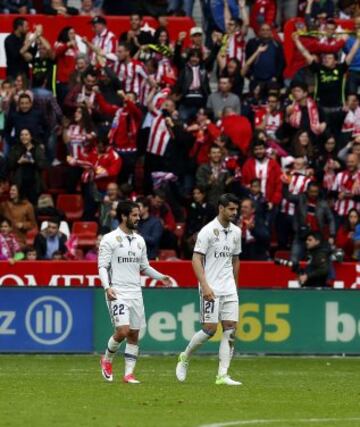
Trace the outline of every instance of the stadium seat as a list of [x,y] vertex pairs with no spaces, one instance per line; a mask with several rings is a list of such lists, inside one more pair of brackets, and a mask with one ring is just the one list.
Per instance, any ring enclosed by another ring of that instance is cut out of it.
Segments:
[[62,194],[66,192],[65,187],[65,168],[62,166],[55,166],[57,167],[52,167],[47,170],[46,175],[47,192],[53,195],[55,195]]
[[82,196],[77,194],[75,195],[59,194],[57,199],[56,208],[64,212],[67,219],[72,222],[80,220],[83,215],[84,211],[84,206]]
[[291,252],[286,250],[279,250],[275,252],[274,257],[275,258],[280,258],[288,260],[290,259],[290,256]]
[[26,245],[29,246],[33,246],[35,238],[38,233],[38,229],[37,228],[33,228],[33,229],[28,230],[26,234]]
[[95,222],[77,221],[73,223],[72,229],[72,233],[78,238],[78,247],[90,247],[95,246],[97,238],[98,224]]

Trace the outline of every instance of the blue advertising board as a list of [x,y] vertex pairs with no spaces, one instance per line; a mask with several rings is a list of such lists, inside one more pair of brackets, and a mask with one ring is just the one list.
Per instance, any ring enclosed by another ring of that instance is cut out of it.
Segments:
[[0,298],[0,352],[88,352],[93,350],[93,289],[81,289],[77,290],[69,289],[14,289],[1,289]]

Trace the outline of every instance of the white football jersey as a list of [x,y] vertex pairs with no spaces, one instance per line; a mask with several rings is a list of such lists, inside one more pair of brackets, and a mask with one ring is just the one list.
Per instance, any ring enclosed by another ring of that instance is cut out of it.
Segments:
[[141,286],[140,273],[149,266],[147,255],[146,243],[141,235],[134,233],[130,235],[125,233],[119,228],[103,236],[99,248],[98,265],[99,269],[103,267],[108,270],[109,280],[110,286],[115,287],[119,294],[126,296],[133,297],[141,296]]
[[241,252],[241,229],[232,223],[225,229],[216,217],[215,219],[202,228],[197,236],[197,240],[195,245],[194,252],[204,255],[204,265],[205,275],[207,282],[217,296],[236,294],[237,292],[233,271],[233,265],[232,260],[233,256],[238,256]]

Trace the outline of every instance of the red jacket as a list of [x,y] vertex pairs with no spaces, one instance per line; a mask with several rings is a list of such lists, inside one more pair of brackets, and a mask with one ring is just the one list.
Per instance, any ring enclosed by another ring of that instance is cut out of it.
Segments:
[[208,154],[209,156],[209,150],[216,138],[220,137],[220,131],[214,123],[209,123],[204,131],[200,130],[196,132],[194,132],[195,142],[190,152],[190,157],[195,158],[197,165],[208,163],[209,159]]
[[79,158],[77,164],[85,168],[83,176],[83,180],[87,181],[87,177],[91,175],[96,183],[97,186],[100,191],[105,191],[108,184],[115,181],[122,167],[122,157],[110,146],[108,146],[104,153],[99,153],[95,147],[87,152]]
[[114,117],[111,129],[109,135],[110,143],[114,145],[114,147],[120,150],[130,150],[135,151],[137,148],[137,136],[142,120],[142,112],[132,101],[127,100],[123,108],[119,106],[107,103],[103,95],[97,93],[96,97],[101,113]]
[[251,8],[250,17],[250,25],[257,34],[261,26],[264,23],[268,24],[272,27],[274,26],[276,18],[276,4],[275,0],[255,0],[255,1]]
[[344,250],[345,256],[344,260],[347,261],[352,261],[354,260],[353,256],[354,252],[354,243],[353,238],[349,236],[350,232],[343,227],[345,226],[340,226],[340,227],[337,232],[335,244],[336,242],[336,247],[341,248]]
[[55,56],[57,65],[56,66],[56,81],[63,83],[69,83],[70,75],[74,72],[76,63],[76,57],[79,51],[69,47],[64,43],[56,42],[54,47],[55,51]]
[[246,155],[253,135],[251,124],[247,118],[243,116],[235,114],[232,114],[221,119],[220,124],[220,128],[222,133],[230,138],[232,142],[237,148],[241,150],[242,154]]
[[[282,183],[280,178],[282,173],[279,165],[274,159],[269,159],[267,174],[266,185],[266,190],[264,196],[268,202],[270,202],[276,205],[280,204],[282,197]],[[243,184],[246,186],[250,185],[252,180],[258,178],[256,175],[255,160],[254,158],[250,158],[244,163],[242,171]]]

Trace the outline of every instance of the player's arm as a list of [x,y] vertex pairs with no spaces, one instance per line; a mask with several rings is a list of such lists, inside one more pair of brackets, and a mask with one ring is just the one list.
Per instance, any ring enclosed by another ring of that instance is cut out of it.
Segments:
[[240,256],[236,255],[232,257],[233,270],[234,278],[236,285],[237,288],[238,286],[239,272],[240,264],[239,257]]
[[111,263],[112,251],[111,244],[103,238],[100,243],[98,261],[99,277],[100,275],[101,284],[105,291],[109,300],[112,301],[116,299],[116,294],[111,287],[109,275],[108,271]]
[[204,255],[200,253],[196,252],[194,252],[192,260],[192,263],[193,269],[198,280],[200,285],[202,295],[205,300],[210,301],[214,301],[215,299],[215,295],[213,291],[207,282],[205,275],[205,272],[203,267],[204,263]]
[[163,274],[158,271],[152,267],[150,265],[148,260],[147,253],[146,244],[144,244],[142,251],[141,259],[140,268],[141,273],[153,279],[162,281],[164,285],[169,286],[171,285],[171,281],[170,277]]

